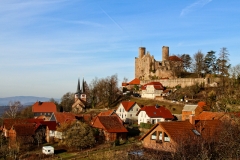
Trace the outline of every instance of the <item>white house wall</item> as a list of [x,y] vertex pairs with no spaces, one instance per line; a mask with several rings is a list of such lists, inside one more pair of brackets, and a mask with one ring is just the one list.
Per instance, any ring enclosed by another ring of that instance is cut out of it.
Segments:
[[127,122],[129,120],[138,120],[138,116],[136,116],[137,113],[140,109],[140,107],[135,103],[133,107],[128,111],[125,110],[122,104],[121,103],[116,111],[117,115],[125,122]]
[[165,121],[165,119],[160,117],[156,117],[152,118],[147,115],[145,111],[141,111],[138,115],[138,123],[140,126],[140,123],[146,123],[150,122],[152,124],[156,124],[156,123]]
[[161,95],[163,91],[164,90],[156,90],[153,85],[148,85],[146,88],[146,90],[142,90],[142,95],[140,95],[144,98],[148,98],[153,99],[157,96],[161,96]]

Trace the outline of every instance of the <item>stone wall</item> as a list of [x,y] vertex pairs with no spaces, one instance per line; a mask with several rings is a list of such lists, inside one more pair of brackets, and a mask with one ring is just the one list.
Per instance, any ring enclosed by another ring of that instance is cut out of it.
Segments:
[[219,78],[177,78],[175,79],[168,79],[152,80],[142,80],[141,79],[140,84],[143,85],[150,82],[159,82],[165,87],[174,87],[178,85],[179,85],[184,88],[184,87],[189,86],[190,86],[194,85],[198,83],[199,84],[205,84],[203,85],[208,86],[212,83],[215,82],[219,82]]

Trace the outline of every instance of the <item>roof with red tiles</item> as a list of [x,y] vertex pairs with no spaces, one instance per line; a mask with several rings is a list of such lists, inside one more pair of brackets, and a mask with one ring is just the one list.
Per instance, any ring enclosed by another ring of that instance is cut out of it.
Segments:
[[55,112],[57,111],[55,103],[51,102],[36,102],[32,107],[32,112]]
[[41,124],[46,126],[50,129],[48,130],[56,130],[57,123],[55,122],[57,121],[45,121],[41,122]]
[[146,87],[149,85],[153,85],[156,90],[164,90],[164,89],[163,85],[159,82],[150,82],[146,84],[145,84],[142,86],[141,87],[142,90],[146,90]]
[[34,124],[29,123],[27,124],[16,124],[14,125],[14,129],[16,132],[17,136],[30,136],[35,134],[35,129],[36,129],[34,125]]
[[24,124],[28,123],[28,120],[26,119],[21,119],[15,118],[17,119],[3,119],[3,125],[6,129],[10,130],[11,129],[13,125],[18,124]]
[[200,101],[199,103],[198,101],[198,106],[203,108],[204,107],[206,106],[206,102],[202,101]]
[[62,123],[68,122],[72,122],[76,120],[76,115],[74,113],[66,112],[54,112],[52,116],[54,116],[56,121],[56,122],[61,124]]
[[104,116],[117,115],[115,112],[115,110],[111,109],[113,110],[109,110],[105,111],[99,113],[98,116]]
[[103,129],[110,133],[117,133],[128,132],[127,130],[119,120],[117,116],[97,116],[95,120],[92,125],[93,127]]
[[221,119],[225,114],[225,112],[215,112],[203,111],[203,112],[199,114],[199,115],[195,117],[195,120],[210,120]]
[[206,139],[210,139],[216,137],[217,133],[219,133],[221,128],[220,129],[221,125],[221,121],[219,120],[199,120],[201,121],[197,121],[197,123],[195,125],[196,130],[198,130],[202,137]]
[[173,56],[169,56],[169,60],[172,61],[182,61],[182,59],[174,55]]
[[136,78],[134,79],[127,84],[131,85],[140,85],[140,79]]
[[159,117],[164,118],[170,120],[174,118],[174,117],[170,111],[166,108],[164,106],[160,106],[156,105],[158,106],[145,106],[139,110],[137,114],[136,113],[137,117],[139,113],[140,114],[141,111],[145,111],[148,116],[152,118],[158,117],[161,118]]
[[196,136],[200,136],[205,139],[208,140],[213,140],[216,136],[217,138],[217,133],[219,133],[221,128],[221,121],[217,120],[209,120],[207,121],[199,121],[194,125],[193,125],[188,121],[178,121],[164,122],[160,122],[155,125],[144,135],[139,139],[142,140],[148,135],[148,134],[152,132],[155,128],[160,127],[167,133],[169,137],[176,141],[178,141],[180,137],[184,139],[185,138],[193,137]]
[[152,132],[155,128],[160,127],[167,133],[169,137],[175,140],[175,141],[179,139],[179,137],[183,138],[185,137],[194,136],[194,132],[191,130],[194,130],[194,126],[188,121],[171,121],[169,122],[160,122],[155,125],[144,135],[139,139],[142,140],[148,135],[148,134]]
[[124,83],[123,81],[122,86],[127,86],[129,84],[125,82]]
[[128,111],[136,104],[136,102],[130,101],[122,101],[121,103],[125,110]]

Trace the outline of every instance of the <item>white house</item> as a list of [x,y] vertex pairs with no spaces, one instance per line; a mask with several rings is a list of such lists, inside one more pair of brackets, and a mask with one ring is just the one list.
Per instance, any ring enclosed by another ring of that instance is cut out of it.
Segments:
[[136,121],[138,120],[138,117],[136,115],[137,113],[140,109],[139,105],[135,102],[129,101],[123,101],[123,103],[122,101],[116,111],[116,113],[121,119],[122,120],[125,122]]
[[148,123],[155,124],[159,122],[166,121],[174,119],[174,117],[170,111],[166,108],[163,106],[155,105],[157,106],[145,106],[139,110],[137,114],[138,118],[138,124],[143,123]]
[[144,98],[148,98],[153,99],[158,96],[162,96],[161,95],[164,89],[163,85],[159,82],[151,82],[149,83],[148,83],[144,85],[141,87],[142,93],[141,97]]

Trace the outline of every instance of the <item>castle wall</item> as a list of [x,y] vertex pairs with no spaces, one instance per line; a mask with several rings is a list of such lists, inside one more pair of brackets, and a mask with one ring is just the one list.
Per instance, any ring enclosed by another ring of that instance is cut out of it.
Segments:
[[179,85],[184,88],[184,87],[189,86],[190,86],[194,85],[198,83],[199,84],[203,83],[207,85],[209,82],[207,78],[178,78],[174,79],[168,79],[152,80],[142,80],[141,79],[140,84],[143,85],[150,82],[158,82],[162,83],[163,86],[168,87],[174,87],[178,85]]

